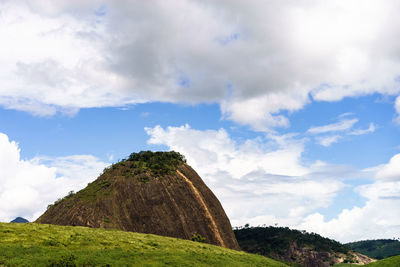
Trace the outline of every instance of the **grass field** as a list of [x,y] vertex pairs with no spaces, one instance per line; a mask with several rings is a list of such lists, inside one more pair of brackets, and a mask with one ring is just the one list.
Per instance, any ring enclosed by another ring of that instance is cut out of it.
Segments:
[[285,264],[260,256],[232,250],[197,242],[165,237],[106,229],[97,229],[81,227],[46,225],[30,223],[26,224],[0,223],[0,266],[167,266],[269,266],[286,266]]
[[[345,263],[338,263],[340,264],[335,264],[334,267],[347,267],[351,266],[355,267],[356,266],[360,266],[360,265]],[[366,266],[368,265],[363,265]]]
[[400,254],[399,256],[395,256],[381,260],[377,261],[378,262],[371,263],[365,266],[372,267],[396,267],[400,266]]
[[[400,265],[400,255],[398,256],[396,256],[381,260],[365,265],[363,266],[368,267],[399,267]],[[350,264],[346,264],[342,263],[342,264],[333,265],[336,267],[354,266],[358,266],[360,265]]]

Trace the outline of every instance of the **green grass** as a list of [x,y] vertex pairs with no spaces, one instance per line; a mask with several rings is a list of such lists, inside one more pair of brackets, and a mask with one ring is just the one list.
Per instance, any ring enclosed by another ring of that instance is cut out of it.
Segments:
[[373,267],[395,267],[400,266],[400,254],[399,256],[395,256],[381,260],[377,261],[378,262],[371,263],[364,266]]
[[[348,263],[341,263],[333,265],[335,267],[342,267],[355,266],[353,267],[357,266],[361,266],[360,265]],[[365,264],[364,266],[366,266]]]
[[[365,265],[363,266],[368,267],[396,267],[400,266],[400,255],[398,256],[396,256],[388,258],[381,260]],[[333,266],[336,267],[355,266],[359,266],[361,265],[349,264],[340,263],[342,264],[337,264]]]
[[211,245],[191,241],[145,234],[106,229],[97,229],[81,227],[47,225],[30,223],[26,224],[0,223],[0,266],[169,266],[287,266],[282,263],[260,256],[227,249]]

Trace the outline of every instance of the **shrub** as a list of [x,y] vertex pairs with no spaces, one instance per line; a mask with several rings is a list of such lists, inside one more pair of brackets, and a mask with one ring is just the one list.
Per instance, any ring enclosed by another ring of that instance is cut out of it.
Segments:
[[198,242],[205,243],[206,239],[206,238],[199,234],[195,234],[197,235],[193,235],[191,239],[193,241]]
[[148,183],[149,181],[149,177],[145,176],[142,176],[138,177],[138,180],[142,183]]

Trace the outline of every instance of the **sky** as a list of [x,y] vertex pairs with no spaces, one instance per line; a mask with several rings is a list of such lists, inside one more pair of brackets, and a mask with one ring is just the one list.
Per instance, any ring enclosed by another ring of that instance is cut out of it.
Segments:
[[233,226],[250,225],[275,225],[310,231],[344,242],[357,240],[400,237],[400,46],[400,31],[399,2],[394,0],[332,0],[328,1],[230,0],[130,1],[64,0],[56,1],[0,0],[0,221],[7,222],[18,216],[33,221],[45,211],[47,206],[72,190],[78,191],[96,178],[105,167],[141,150],[175,150],[186,156],[188,162],[199,174],[221,202]]

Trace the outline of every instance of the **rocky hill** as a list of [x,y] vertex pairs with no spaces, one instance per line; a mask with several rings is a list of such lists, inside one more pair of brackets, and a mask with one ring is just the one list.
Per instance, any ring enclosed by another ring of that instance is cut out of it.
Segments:
[[273,227],[243,227],[235,229],[234,232],[241,248],[245,251],[262,255],[289,263],[295,266],[320,267],[325,267],[340,263],[366,264],[375,261],[368,257],[353,251],[347,246],[343,245],[337,241],[326,238],[314,233],[308,233],[305,231],[294,230],[286,227]]
[[45,213],[37,219],[38,223],[63,225],[84,226],[99,228],[114,228],[129,231],[167,236],[187,239],[191,239],[234,249],[239,249],[229,221],[219,201],[198,175],[186,162],[183,156],[176,152],[146,152],[132,153],[129,158],[121,161],[104,170],[103,174],[85,188],[77,193],[72,193],[50,205]]

